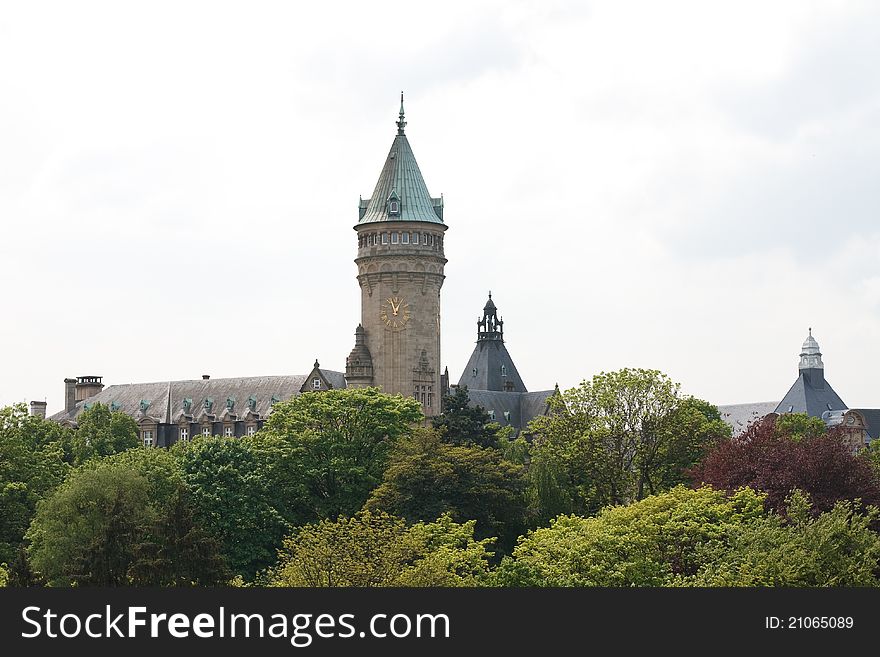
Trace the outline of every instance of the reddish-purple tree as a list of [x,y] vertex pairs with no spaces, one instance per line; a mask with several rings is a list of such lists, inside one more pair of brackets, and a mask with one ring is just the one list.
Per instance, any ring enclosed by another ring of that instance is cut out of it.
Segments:
[[755,421],[738,437],[720,442],[711,449],[700,463],[689,472],[694,485],[707,484],[713,487],[731,491],[747,486],[767,493],[767,506],[778,512],[785,512],[785,500],[796,487],[810,495],[815,513],[829,511],[837,501],[860,498],[864,504],[880,505],[880,481],[867,456],[853,454],[844,441],[842,431],[836,429],[820,435],[803,437],[793,436],[780,429],[772,419]]

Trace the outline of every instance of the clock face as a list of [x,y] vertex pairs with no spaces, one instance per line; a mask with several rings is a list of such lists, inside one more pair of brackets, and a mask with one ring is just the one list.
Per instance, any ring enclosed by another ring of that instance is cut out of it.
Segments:
[[393,330],[400,330],[404,328],[410,319],[411,316],[408,302],[402,297],[387,297],[380,308],[380,317],[387,327]]

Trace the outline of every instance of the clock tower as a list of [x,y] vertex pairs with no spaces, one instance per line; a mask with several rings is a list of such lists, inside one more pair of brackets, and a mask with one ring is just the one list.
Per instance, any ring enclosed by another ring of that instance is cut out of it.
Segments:
[[440,292],[445,276],[443,199],[430,196],[404,131],[405,123],[402,93],[397,132],[372,196],[360,201],[358,223],[354,226],[357,236],[357,277],[361,291],[361,323],[357,328],[355,346],[346,361],[346,380],[349,387],[377,386],[387,393],[414,397],[421,403],[426,416],[439,415],[441,398],[440,349]]

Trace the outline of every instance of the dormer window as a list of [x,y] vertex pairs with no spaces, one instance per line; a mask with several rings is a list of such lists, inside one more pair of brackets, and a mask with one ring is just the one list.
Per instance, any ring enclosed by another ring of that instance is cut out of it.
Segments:
[[321,387],[321,379],[317,377],[314,377],[312,381],[313,389],[318,391]]
[[388,214],[394,216],[399,215],[401,207],[400,200],[396,193],[393,190],[389,197],[388,202]]
[[478,371],[476,367],[475,367],[473,368],[472,369],[472,376],[475,377],[477,376]]
[[501,367],[501,375],[502,377],[506,377],[507,375],[506,366],[502,364]]

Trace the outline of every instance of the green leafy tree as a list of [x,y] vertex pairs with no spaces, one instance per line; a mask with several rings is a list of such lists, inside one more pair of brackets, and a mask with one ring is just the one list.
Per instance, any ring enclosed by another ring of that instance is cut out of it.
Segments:
[[411,433],[413,425],[424,420],[419,403],[413,399],[383,394],[374,388],[363,388],[304,393],[288,401],[276,403],[261,433],[264,439],[275,439],[288,443],[290,458],[285,465],[296,479],[295,486],[304,486],[312,516],[316,518],[334,518],[341,514],[352,515],[362,507],[372,489],[381,481],[391,450],[400,438]]
[[140,586],[212,586],[226,583],[233,577],[223,556],[221,543],[198,522],[187,489],[181,483],[166,506],[165,513],[155,520],[150,530],[142,540],[135,545],[133,562],[128,572],[132,584]]
[[777,435],[782,436],[796,440],[800,440],[819,437],[826,433],[827,428],[824,422],[821,418],[815,417],[802,413],[785,413],[776,418],[774,427]]
[[123,412],[110,410],[105,404],[95,403],[77,416],[77,428],[73,438],[72,451],[74,464],[81,464],[91,458],[109,456],[141,445],[137,425],[133,418]]
[[874,439],[859,453],[869,461],[876,476],[880,479],[880,440]]
[[302,443],[259,430],[256,434],[242,438],[241,441],[252,451],[256,469],[264,480],[269,502],[290,527],[298,526],[319,520],[307,481],[304,465],[304,447]]
[[18,553],[23,547],[24,535],[34,514],[38,501],[59,485],[70,468],[64,460],[63,442],[69,431],[50,421],[29,415],[24,403],[0,409],[0,562],[6,562],[12,568],[14,581]]
[[838,502],[831,510],[816,517],[812,514],[809,496],[796,490],[788,500],[787,520],[777,514],[770,514],[729,532],[724,542],[701,547],[703,564],[695,575],[678,579],[675,584],[685,586],[782,586],[795,587],[878,586],[877,570],[880,559],[880,538],[871,528],[877,517],[878,509],[871,507],[864,511],[854,502]]
[[474,522],[456,524],[447,515],[432,523],[420,523],[408,528],[404,520],[379,512],[363,511],[350,518],[341,517],[335,521],[326,520],[299,528],[287,539],[279,553],[280,560],[271,582],[274,586],[343,587],[410,586],[474,586],[485,580],[488,574],[488,549],[492,540],[475,541],[473,537]]
[[442,432],[444,440],[452,444],[459,445],[485,447],[499,447],[499,440],[498,433],[500,425],[491,421],[489,414],[483,407],[470,405],[467,386],[459,386],[450,394],[443,396],[443,412],[432,419],[432,426]]
[[671,490],[625,506],[608,507],[594,517],[559,516],[546,528],[537,529],[521,539],[511,557],[504,560],[495,575],[495,584],[512,586],[670,586],[678,576],[696,575],[703,563],[706,554],[697,550],[702,546],[723,540],[740,529],[747,523],[766,514],[762,496],[747,488],[732,495],[706,487],[694,490],[679,486]]
[[113,464],[96,462],[94,467],[84,466],[74,471],[52,496],[40,502],[36,515],[28,532],[30,561],[50,586],[84,585],[117,586],[129,584],[128,570],[135,559],[134,548],[144,537],[158,515],[151,501],[149,482],[141,473]]
[[228,564],[235,573],[251,579],[257,571],[274,563],[275,550],[290,527],[273,504],[274,494],[261,468],[261,463],[250,441],[217,436],[199,437],[188,443],[177,443],[171,451],[178,461],[198,519],[220,542]]
[[502,543],[511,546],[524,527],[526,478],[523,467],[505,460],[498,449],[452,445],[444,442],[436,430],[418,429],[412,437],[401,441],[392,457],[381,485],[374,490],[366,507],[399,516],[410,522],[430,520],[447,512],[457,522],[475,520],[477,536],[499,536]]
[[5,564],[0,564],[0,588],[8,586],[8,571],[5,566]]
[[530,422],[528,433],[534,436],[530,465],[533,495],[539,516],[546,520],[560,513],[593,513],[607,504],[625,504],[668,489],[686,480],[686,472],[719,437],[728,436],[730,432],[716,408],[702,401],[681,395],[680,386],[656,370],[624,369],[616,372],[602,373],[574,388],[550,399],[551,412]]
[[[226,574],[214,540],[192,521],[194,514],[187,501],[181,473],[173,456],[166,450],[140,449],[90,461],[74,470],[52,495],[40,502],[28,532],[30,561],[39,576],[52,586],[88,585],[115,586],[135,584],[216,584],[226,580]],[[158,565],[163,571],[157,575]]]

